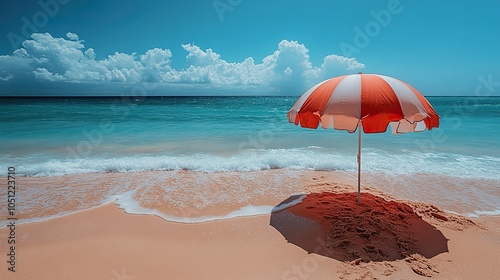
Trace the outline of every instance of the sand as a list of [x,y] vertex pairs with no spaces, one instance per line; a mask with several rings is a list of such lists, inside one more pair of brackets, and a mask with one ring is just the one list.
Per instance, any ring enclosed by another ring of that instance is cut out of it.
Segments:
[[17,247],[16,273],[8,271],[5,250],[8,232],[6,228],[0,229],[0,241],[3,261],[0,266],[0,279],[261,279],[500,279],[500,216],[485,216],[471,219],[445,212],[432,205],[396,199],[373,189],[364,189],[361,206],[356,204],[356,194],[349,187],[323,182],[306,187],[306,195],[300,204],[270,214],[191,224],[168,222],[156,216],[127,214],[113,203],[89,210],[42,222],[17,225],[16,229]]

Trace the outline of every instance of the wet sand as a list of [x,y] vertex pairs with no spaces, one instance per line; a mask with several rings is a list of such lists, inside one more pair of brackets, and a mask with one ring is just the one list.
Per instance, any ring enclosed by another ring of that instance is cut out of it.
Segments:
[[[352,186],[330,182],[327,178],[315,177],[314,183],[304,185],[305,198],[297,205],[269,214],[190,224],[170,222],[157,216],[128,214],[113,203],[89,210],[41,222],[17,225],[16,230],[16,272],[8,272],[5,251],[8,233],[7,227],[0,229],[0,240],[4,260],[0,268],[0,279],[261,279],[498,279],[500,267],[495,265],[500,257],[500,216],[482,216],[478,218],[468,218],[448,213],[430,204],[400,200],[371,188],[366,188],[361,197],[361,205],[357,205]],[[284,204],[295,197],[290,195],[274,205]]]

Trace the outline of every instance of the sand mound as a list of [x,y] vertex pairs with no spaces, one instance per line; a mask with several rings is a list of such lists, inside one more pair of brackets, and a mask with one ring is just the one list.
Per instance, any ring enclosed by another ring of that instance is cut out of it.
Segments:
[[271,224],[290,242],[302,248],[310,253],[314,253],[338,260],[350,265],[365,267],[377,262],[387,269],[382,270],[380,275],[391,274],[394,270],[391,264],[395,261],[406,263],[417,275],[430,277],[439,273],[437,267],[429,258],[448,251],[448,239],[433,225],[440,224],[455,229],[461,230],[474,224],[471,220],[442,211],[434,206],[421,203],[404,202],[391,200],[381,196],[368,193],[361,194],[361,204],[357,205],[357,193],[347,193],[324,192],[308,194],[299,204],[271,214]]

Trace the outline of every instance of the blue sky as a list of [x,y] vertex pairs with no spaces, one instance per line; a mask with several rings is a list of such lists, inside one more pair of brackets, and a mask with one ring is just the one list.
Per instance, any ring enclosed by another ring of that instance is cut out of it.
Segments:
[[410,83],[425,95],[473,95],[482,84],[482,95],[500,95],[500,31],[500,3],[496,1],[421,1],[417,0],[315,1],[292,0],[282,1],[241,0],[131,1],[26,0],[22,1],[2,1],[0,11],[0,95],[119,95],[128,93],[151,95],[300,95],[309,87],[327,78],[355,72],[377,73],[395,77]]

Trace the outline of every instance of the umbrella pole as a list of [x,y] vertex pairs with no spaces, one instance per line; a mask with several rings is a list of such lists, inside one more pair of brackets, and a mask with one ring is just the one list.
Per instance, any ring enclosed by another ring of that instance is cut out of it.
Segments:
[[360,204],[360,188],[361,170],[361,126],[362,128],[361,124],[362,123],[358,124],[358,153],[357,157],[358,167],[358,199],[357,201],[359,206]]

